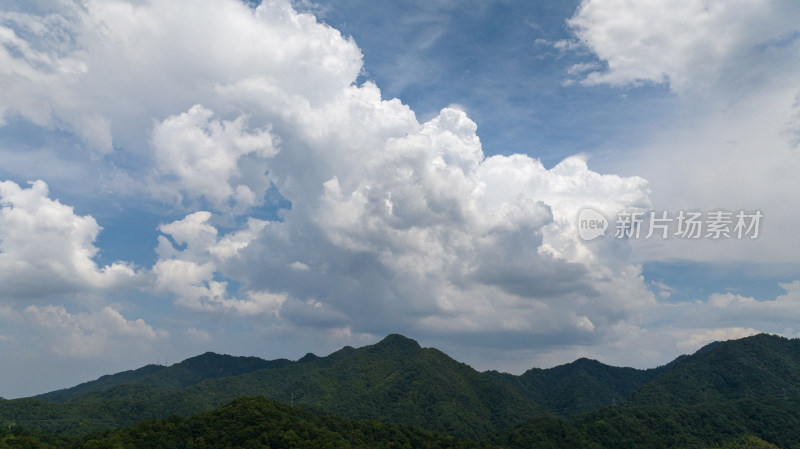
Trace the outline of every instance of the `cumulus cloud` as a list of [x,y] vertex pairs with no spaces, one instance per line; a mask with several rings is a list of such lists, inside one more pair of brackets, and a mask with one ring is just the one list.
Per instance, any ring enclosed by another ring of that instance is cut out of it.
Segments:
[[[156,124],[152,133],[152,142],[155,152],[159,170],[164,175],[176,177],[180,188],[174,189],[191,197],[203,197],[219,209],[229,202],[246,207],[260,204],[269,185],[263,175],[267,168],[261,159],[272,157],[277,153],[273,139],[267,128],[249,132],[245,130],[245,117],[240,117],[233,121],[212,120],[213,112],[200,105],[195,105],[186,112],[166,119]],[[244,173],[240,167],[247,166],[251,169],[258,165],[262,166],[251,179],[243,179]]]
[[688,259],[705,261],[780,262],[797,263],[797,257],[784,243],[793,238],[798,212],[785,204],[791,204],[792,174],[800,168],[800,155],[797,149],[797,115],[796,100],[800,87],[797,74],[800,70],[800,13],[792,1],[742,1],[686,0],[681,1],[585,0],[568,22],[577,40],[594,53],[594,60],[575,65],[582,68],[599,61],[604,67],[581,75],[577,69],[567,74],[587,85],[627,86],[648,83],[667,83],[671,91],[678,94],[671,102],[673,111],[658,119],[658,123],[644,122],[643,129],[653,126],[634,148],[603,166],[607,170],[641,174],[653,185],[652,200],[657,209],[675,211],[692,208],[706,211],[718,208],[760,210],[769,218],[769,229],[756,243],[663,241],[637,242],[634,252],[636,261]]
[[621,0],[584,0],[576,13],[568,22],[577,38],[594,52],[598,58],[606,64],[605,70],[590,71],[582,81],[589,85],[605,83],[615,85],[646,82],[659,83],[667,82],[676,92],[699,91],[726,78],[735,78],[742,66],[756,66],[769,61],[776,62],[796,52],[800,15],[792,1],[709,0],[653,1]]
[[[278,318],[294,323],[381,334],[393,326],[420,332],[503,332],[537,334],[552,332],[585,339],[626,318],[653,300],[636,267],[625,262],[617,243],[586,245],[577,238],[574,223],[578,209],[587,204],[605,211],[649,206],[647,183],[642,178],[600,174],[589,169],[583,157],[570,158],[550,169],[526,155],[485,157],[474,124],[463,111],[447,108],[424,124],[399,100],[384,100],[374,83],[354,84],[362,63],[356,43],[306,14],[297,14],[286,1],[265,2],[253,11],[238,1],[207,1],[186,9],[169,2],[86,2],[83,8],[56,3],[46,16],[18,14],[4,18],[7,32],[5,82],[16,82],[3,114],[17,114],[40,125],[60,128],[78,135],[96,152],[134,152],[153,162],[141,188],[155,197],[179,200],[189,213],[185,218],[162,226],[152,278],[156,290],[174,295],[178,304],[194,310]],[[211,223],[213,215],[193,208],[241,216],[260,203],[271,184],[292,204],[277,222],[249,219],[239,228],[223,234]],[[125,184],[135,184],[138,173],[129,173]],[[10,51],[27,46],[39,52]],[[62,24],[58,29],[43,26],[44,22]],[[37,63],[45,54],[49,65]],[[173,39],[162,39],[167,29]]]
[[[109,138],[92,139],[92,126],[83,127],[77,122],[92,123],[105,134],[126,125],[115,121],[122,115],[131,115],[144,106],[148,112],[162,110],[164,106],[185,102],[187,98],[202,97],[202,92],[217,83],[254,77],[271,81],[291,93],[302,92],[306,98],[321,99],[334,87],[349,84],[360,68],[361,56],[357,47],[332,28],[318,24],[312,15],[294,13],[288,2],[269,2],[253,12],[242,2],[233,0],[209,1],[196,4],[190,13],[178,3],[146,2],[135,6],[125,1],[55,2],[42,6],[45,15],[8,12],[1,15],[3,78],[14,89],[3,89],[8,96],[4,102],[6,113],[18,113],[38,123],[59,126],[59,121],[69,125],[100,149],[111,150]],[[104,101],[121,91],[138,100],[135,104]],[[176,39],[164,39],[163,30],[169,30]],[[82,101],[75,101],[78,94],[85,95]]]
[[[176,303],[189,309],[212,312],[232,312],[242,315],[258,315],[275,313],[286,300],[287,293],[274,294],[264,291],[249,291],[246,299],[238,299],[230,295],[225,281],[214,280],[218,277],[217,265],[236,255],[249,244],[268,223],[260,220],[250,219],[246,228],[218,239],[216,228],[207,223],[212,215],[208,212],[202,211],[191,214],[183,219],[160,227],[162,234],[159,238],[158,252],[160,259],[152,269],[155,279],[156,289],[173,293],[176,297]],[[173,243],[186,246],[181,250],[176,249]],[[171,236],[172,243],[166,236]]]
[[742,338],[759,333],[775,333],[791,338],[800,338],[800,328],[798,324],[800,305],[800,281],[779,284],[786,292],[771,298],[748,297],[728,292],[711,294],[708,298],[676,303],[657,303],[647,307],[637,319],[621,321],[606,328],[602,338],[569,344],[523,346],[516,348],[507,346],[475,354],[472,344],[459,342],[454,345],[453,354],[464,354],[461,358],[483,369],[491,369],[499,365],[505,366],[511,371],[521,372],[530,368],[526,364],[528,360],[535,360],[538,367],[546,367],[571,362],[577,357],[590,357],[615,366],[632,366],[640,368],[650,368],[665,364],[681,354],[690,354],[708,343]]
[[800,329],[797,325],[800,308],[800,281],[779,284],[785,292],[772,298],[759,298],[743,296],[728,292],[711,294],[708,298],[676,303],[658,303],[647,309],[638,319],[620,323],[609,329],[607,341],[587,344],[585,348],[552,348],[542,360],[551,360],[550,364],[567,362],[574,358],[574,350],[584,351],[585,355],[593,355],[608,363],[641,367],[653,367],[667,362],[681,353],[690,353],[710,342],[741,338],[758,333],[775,333],[792,338],[800,337]]
[[192,341],[198,343],[205,343],[211,341],[212,339],[211,335],[207,332],[203,330],[194,328],[188,328],[185,333],[188,338]]
[[[474,124],[462,111],[447,108],[429,122],[419,124],[399,102],[379,100],[370,84],[351,94],[373,99],[337,111],[313,110],[301,116],[310,122],[323,123],[316,115],[329,114],[339,125],[325,127],[325,139],[296,133],[290,140],[300,145],[274,156],[274,184],[293,204],[281,223],[271,223],[240,255],[245,262],[230,264],[223,272],[240,280],[250,289],[273,288],[291,295],[280,315],[298,325],[326,323],[331,326],[351,325],[355,331],[383,333],[382,329],[399,326],[421,333],[515,333],[540,334],[554,332],[585,337],[627,316],[652,300],[635,267],[626,265],[611,248],[585,246],[578,238],[574,223],[579,208],[587,204],[609,211],[622,207],[645,207],[649,204],[645,180],[591,172],[582,158],[570,158],[548,171],[540,162],[524,155],[484,157]],[[349,159],[346,165],[333,160],[310,170],[304,164],[301,178],[292,159],[328,160],[333,153]]]
[[[686,123],[663,122],[649,147],[624,155],[631,165],[590,166],[585,156],[572,156],[549,168],[533,157],[498,148],[506,155],[485,156],[475,124],[461,107],[451,107],[425,122],[398,99],[385,99],[374,82],[357,83],[363,59],[354,41],[309,15],[295,12],[287,0],[270,0],[253,9],[237,0],[156,1],[88,0],[41,3],[37,12],[0,12],[0,126],[23,122],[43,133],[70,135],[75,144],[57,147],[62,160],[97,160],[112,168],[99,188],[167,202],[180,219],[161,224],[153,267],[136,270],[125,262],[97,266],[99,223],[50,197],[43,181],[24,188],[12,182],[0,182],[0,294],[5,298],[32,298],[140,287],[145,279],[152,282],[143,291],[173,299],[178,311],[190,309],[184,330],[173,332],[202,345],[215,339],[197,321],[224,315],[285,336],[326,335],[326,344],[370,343],[388,332],[401,331],[439,346],[481,368],[528,369],[534,358],[541,364],[568,362],[582,354],[613,363],[650,367],[712,339],[733,338],[764,330],[797,336],[798,283],[785,284],[786,294],[767,301],[724,292],[696,302],[658,303],[650,288],[666,300],[674,287],[643,280],[641,267],[630,260],[631,243],[616,239],[580,240],[575,225],[578,211],[587,205],[609,216],[627,208],[763,209],[770,225],[756,243],[722,252],[724,245],[656,246],[640,261],[679,256],[776,261],[775,250],[796,261],[790,244],[797,220],[790,210],[797,169],[797,9],[788,1],[766,2],[586,0],[569,23],[577,38],[553,43],[563,53],[590,48],[595,58],[572,65],[566,74],[585,85],[667,84],[687,102],[676,110]],[[131,320],[101,300],[95,310],[77,313],[61,305],[0,306],[0,319],[15,330],[28,325],[49,351],[80,357],[120,353],[164,341],[168,334],[140,320]],[[272,187],[290,204],[269,222],[262,208]],[[37,151],[3,159],[36,168],[45,152]],[[6,332],[3,347],[23,344],[31,338]],[[735,101],[706,102],[708,94],[736,92]],[[704,93],[700,101],[685,100],[698,91]],[[756,254],[769,241],[775,249]],[[776,192],[767,203],[762,191]]]
[[257,85],[273,93],[274,113],[281,113],[283,101],[323,103],[353,82],[361,67],[361,53],[356,45],[333,28],[318,23],[311,14],[297,14],[286,1],[267,2],[254,10],[238,0],[205,0],[191,5],[191,13],[179,2],[89,1],[81,2],[68,1],[40,4],[36,13],[2,12],[0,23],[0,126],[10,117],[20,117],[49,130],[63,130],[78,136],[93,154],[128,153],[130,158],[155,161],[154,169],[132,174],[117,168],[105,181],[106,187],[134,194],[146,193],[166,201],[203,197],[216,208],[225,203],[239,210],[260,203],[268,184],[263,184],[264,159],[276,150],[265,115],[251,116],[242,101],[231,101],[230,86]]
[[752,328],[723,328],[719,329],[706,330],[698,333],[691,334],[686,340],[678,342],[678,346],[692,350],[696,348],[701,347],[709,343],[717,341],[724,341],[743,338],[760,333]]
[[711,294],[706,299],[679,303],[660,303],[646,312],[638,323],[625,323],[613,332],[616,336],[614,345],[597,349],[609,362],[646,367],[664,363],[679,353],[689,353],[710,342],[741,338],[759,333],[774,333],[793,338],[800,337],[800,329],[797,325],[800,315],[800,281],[779,284],[785,292],[773,298],[754,298],[728,292]]
[[132,266],[121,261],[100,268],[94,260],[99,250],[93,244],[101,228],[91,215],[82,216],[75,214],[73,208],[49,197],[48,185],[41,181],[32,182],[28,188],[24,188],[11,181],[0,182],[0,295],[7,298],[40,298],[52,295],[130,287],[135,285],[137,274]]
[[[385,100],[375,83],[356,84],[362,56],[354,42],[309,15],[295,12],[288,1],[266,1],[254,10],[235,0],[201,0],[186,8],[179,2],[113,2],[53,3],[45,16],[20,13],[3,16],[1,83],[14,87],[4,91],[2,117],[18,116],[38,125],[74,133],[95,153],[133,155],[148,164],[137,172],[124,173],[125,184],[161,199],[175,199],[185,210],[185,218],[160,226],[156,262],[150,271],[154,291],[172,295],[179,306],[198,311],[255,317],[287,325],[319,327],[359,335],[401,330],[419,335],[471,336],[489,345],[512,338],[519,344],[547,340],[554,343],[597,341],[656,302],[637,266],[627,262],[627,243],[612,239],[592,243],[579,240],[574,224],[580,207],[591,206],[610,215],[621,209],[650,207],[648,183],[640,177],[603,174],[590,169],[584,157],[570,157],[550,169],[527,155],[485,157],[475,124],[461,109],[445,108],[435,117],[421,124],[412,110],[398,99]],[[247,216],[261,204],[270,185],[292,204],[275,222]],[[588,63],[574,68],[575,75],[595,69]],[[656,75],[625,74],[626,78]]]
[[703,306],[710,315],[717,317],[718,321],[733,322],[747,322],[757,324],[762,328],[776,331],[774,326],[782,322],[784,326],[800,319],[800,280],[789,283],[779,283],[780,287],[784,289],[785,293],[773,299],[763,300],[735,294],[729,292],[712,294]]
[[71,314],[62,306],[51,305],[43,306],[30,305],[21,313],[37,331],[38,336],[47,340],[51,353],[69,357],[92,357],[102,355],[106,356],[121,349],[129,350],[133,348],[145,350],[156,341],[167,337],[168,333],[161,330],[155,330],[141,319],[129,321],[120,312],[109,305],[95,312]]

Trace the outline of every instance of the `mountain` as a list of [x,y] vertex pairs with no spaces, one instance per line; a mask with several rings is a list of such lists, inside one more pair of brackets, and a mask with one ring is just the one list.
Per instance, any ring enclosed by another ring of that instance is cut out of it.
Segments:
[[759,334],[745,339],[722,342],[703,348],[691,356],[680,360],[656,382],[646,385],[632,395],[629,402],[636,405],[662,405],[672,407],[681,407],[709,402],[750,399],[759,402],[768,403],[778,400],[800,397],[800,340],[764,334]]
[[722,403],[708,403],[681,408],[674,408],[662,406],[629,406],[609,407],[576,416],[567,420],[550,417],[535,418],[506,430],[490,438],[491,442],[502,447],[522,448],[529,447],[542,447],[564,449],[603,448],[637,448],[658,449],[715,447],[744,436],[754,437],[783,448],[800,448],[800,401],[793,400],[778,404],[765,404],[750,400],[741,400]]
[[498,378],[481,373],[435,349],[422,347],[415,341],[399,335],[389,335],[379,343],[357,349],[346,347],[325,357],[310,354],[297,361],[258,361],[206,354],[167,368],[155,369],[149,367],[102,378],[76,387],[31,398],[0,402],[0,419],[53,432],[75,434],[126,426],[150,417],[163,418],[175,413],[183,416],[211,410],[244,395],[260,395],[286,403],[357,419],[375,419],[420,427],[466,438],[478,439],[498,430],[548,412],[514,386]]
[[212,410],[216,404],[206,398],[183,390],[204,380],[234,376],[257,370],[265,370],[283,367],[293,362],[285,359],[268,361],[255,357],[239,357],[208,352],[170,366],[150,365],[137,369],[106,376],[71,388],[59,390],[28,398],[0,402],[0,420],[55,433],[77,434],[129,426],[147,418],[165,417],[175,413],[184,416]]
[[545,414],[545,410],[512,385],[496,377],[483,374],[435,349],[421,347],[416,341],[394,334],[374,345],[358,348],[346,347],[325,357],[313,358],[275,370],[261,370],[238,376],[206,381],[186,389],[190,393],[209,398],[217,405],[242,395],[262,395],[269,398],[347,417],[362,419],[369,418],[415,426],[467,438],[478,439],[496,430],[522,421],[529,417]]
[[668,366],[646,370],[642,370],[609,366],[595,360],[581,358],[571,363],[547,369],[532,368],[520,376],[491,372],[491,374],[501,378],[517,387],[535,402],[542,405],[550,412],[560,416],[567,417],[599,408],[623,403],[631,394],[646,384],[658,378],[668,370]]
[[33,397],[47,401],[64,402],[81,397],[89,393],[100,392],[122,385],[137,384],[146,385],[165,390],[179,390],[198,383],[204,380],[223,377],[234,376],[257,370],[284,367],[292,362],[286,359],[267,361],[257,357],[242,357],[223,355],[208,352],[201,355],[187,359],[179,363],[169,366],[157,365],[150,365],[134,370],[103,376],[96,380],[84,383],[74,387],[55,391]]
[[215,407],[204,398],[181,391],[168,391],[141,384],[129,384],[116,386],[102,392],[92,392],[65,402],[53,402],[30,398],[0,401],[0,424],[7,426],[18,426],[46,431],[52,433],[78,435],[110,429],[130,426],[144,419],[155,417],[166,417],[173,414],[188,416],[195,413],[211,410]]
[[725,447],[737,447],[743,441],[759,441],[785,448],[800,448],[800,340],[762,334],[738,340],[716,343],[703,348],[690,356],[682,356],[663,368],[662,373],[633,392],[627,401],[616,407],[604,407],[563,420],[550,417],[536,418],[501,432],[492,438],[492,442],[501,446],[520,447],[540,446],[566,449],[590,447],[690,448],[716,447],[727,441]]
[[648,370],[613,367],[587,358],[549,369],[532,369],[519,376],[490,371],[481,373],[435,349],[421,347],[415,340],[393,334],[376,344],[359,348],[346,347],[323,358],[310,353],[295,362],[241,358],[207,353],[169,367],[149,367],[109,376],[69,389],[32,398],[0,401],[0,424],[13,423],[61,434],[78,435],[130,426],[144,419],[208,412],[242,396],[261,396],[316,414],[333,414],[350,419],[373,419],[506,447],[543,447],[566,448],[599,447],[693,448],[714,447],[742,438],[757,438],[780,447],[800,447],[800,342],[766,334],[710,345],[661,367]]

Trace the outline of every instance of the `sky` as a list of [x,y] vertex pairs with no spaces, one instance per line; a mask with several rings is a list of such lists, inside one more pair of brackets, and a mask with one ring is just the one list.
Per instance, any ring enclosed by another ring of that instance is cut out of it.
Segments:
[[[289,359],[375,343],[390,333],[400,333],[478,368],[518,373],[589,357],[617,366],[656,367],[708,343],[765,332],[800,338],[800,196],[800,10],[793,0],[406,1],[66,0],[0,1],[0,360],[0,397],[30,396],[150,363],[170,364],[207,351]],[[687,232],[690,216],[699,233]]]

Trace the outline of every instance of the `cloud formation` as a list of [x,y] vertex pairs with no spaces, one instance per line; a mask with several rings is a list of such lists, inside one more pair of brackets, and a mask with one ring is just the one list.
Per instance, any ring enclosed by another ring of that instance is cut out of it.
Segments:
[[[506,333],[526,335],[558,334],[569,340],[599,338],[607,327],[627,318],[653,300],[636,267],[626,263],[615,243],[589,246],[578,239],[574,222],[578,209],[586,204],[608,211],[649,205],[646,180],[592,172],[581,157],[570,158],[550,169],[527,155],[485,157],[474,122],[461,110],[446,108],[428,122],[419,123],[413,111],[396,99],[384,100],[374,83],[356,84],[362,57],[354,42],[307,14],[296,13],[286,1],[268,1],[253,10],[234,0],[207,0],[187,9],[170,2],[87,2],[81,7],[69,2],[54,4],[46,16],[21,13],[4,14],[4,83],[15,83],[2,113],[17,114],[41,126],[57,127],[76,134],[96,153],[140,153],[151,165],[124,174],[129,180],[142,179],[140,189],[156,199],[171,200],[188,211],[185,218],[161,226],[156,262],[150,272],[155,291],[173,294],[177,305],[193,310],[265,317],[286,324],[381,334],[393,329],[423,333]],[[292,204],[276,222],[246,217],[260,204],[271,184]],[[215,213],[242,224],[223,234],[212,221]],[[88,261],[95,254],[88,244],[100,228],[92,221],[82,237]]]
[[[233,83],[245,81],[277,86],[289,95],[300,93],[310,101],[322,101],[327,93],[350,83],[361,67],[361,54],[353,42],[342,38],[337,30],[318,24],[314,16],[296,13],[287,2],[269,2],[255,12],[237,0],[204,0],[189,7],[181,2],[88,1],[54,1],[31,8],[36,12],[4,11],[0,18],[0,80],[3,84],[0,119],[17,114],[41,126],[61,128],[78,134],[92,151],[107,153],[123,145],[136,152],[135,144],[142,144],[141,130],[156,121],[186,111],[200,100],[214,99],[213,90]],[[228,112],[224,97],[203,105]]]
[[[259,205],[269,185],[263,176],[267,166],[260,160],[271,157],[278,152],[273,138],[267,128],[251,131],[244,130],[246,117],[241,116],[232,121],[213,120],[213,112],[199,105],[195,105],[186,112],[168,118],[156,124],[153,130],[151,140],[159,172],[167,177],[174,176],[180,186],[178,190],[193,198],[202,197],[218,208],[223,208],[230,203],[244,207]],[[262,176],[253,176],[246,180],[245,170]]]
[[795,183],[792,173],[800,169],[796,132],[798,121],[796,99],[800,90],[800,12],[792,1],[740,1],[688,0],[680,1],[585,0],[568,22],[577,41],[605,66],[579,76],[580,71],[569,73],[585,85],[625,87],[664,82],[677,97],[673,113],[653,124],[655,129],[607,167],[644,176],[655,190],[652,199],[657,209],[674,211],[685,209],[711,210],[715,208],[761,210],[769,219],[769,229],[753,244],[729,241],[714,245],[709,242],[650,242],[635,259],[640,261],[685,259],[708,261],[777,262],[799,262],[785,242],[794,238],[794,226],[800,214],[790,206]]
[[[638,1],[634,0],[585,0],[568,23],[578,39],[606,64],[605,70],[590,71],[582,81],[588,85],[602,84],[623,85],[637,82],[668,83],[673,90],[684,93],[690,90],[698,92],[726,79],[734,78],[740,67],[775,63],[792,52],[798,41],[798,21],[800,17],[795,4],[790,0],[773,1],[727,0]],[[579,73],[590,67],[583,66]]]
[[49,305],[40,307],[32,305],[24,309],[22,315],[37,331],[39,338],[47,341],[49,351],[60,356],[85,358],[90,357],[105,356],[135,349],[146,350],[155,342],[168,336],[168,333],[162,330],[155,330],[141,319],[129,321],[110,305],[94,312],[71,314],[62,306]]
[[[188,215],[184,219],[160,226],[161,231],[164,235],[160,236],[157,251],[159,259],[152,269],[155,279],[155,289],[170,292],[176,296],[176,304],[195,310],[226,313],[231,312],[243,315],[261,315],[276,312],[286,299],[286,293],[276,294],[255,291],[247,292],[247,299],[238,299],[229,295],[227,282],[217,280],[217,266],[246,248],[269,223],[255,219],[250,219],[246,228],[217,239],[217,229],[207,223],[212,215],[204,210]],[[176,249],[172,242],[185,248],[181,250]],[[171,241],[165,236],[170,236]]]
[[[505,155],[486,156],[474,121],[459,108],[445,108],[425,121],[398,99],[387,99],[373,82],[359,82],[363,59],[355,42],[311,16],[293,11],[290,1],[270,0],[253,9],[236,0],[156,1],[49,2],[38,11],[3,12],[0,20],[0,124],[24,123],[40,132],[68,135],[78,145],[64,145],[59,154],[79,153],[111,173],[92,187],[115,194],[135,205],[157,202],[170,210],[158,228],[158,240],[140,243],[155,248],[154,261],[141,269],[123,262],[98,267],[98,222],[51,198],[42,180],[25,189],[11,181],[0,182],[0,295],[4,299],[52,298],[51,303],[0,308],[0,319],[30,324],[66,356],[89,357],[128,347],[142,347],[180,335],[199,343],[215,342],[221,333],[204,328],[204,319],[257,325],[298,336],[308,329],[345,341],[371,342],[378,336],[397,331],[474,348],[545,352],[558,362],[573,358],[577,348],[601,348],[595,355],[646,354],[646,347],[688,347],[709,338],[744,335],[794,307],[794,290],[765,308],[752,299],[722,294],[695,304],[660,304],[650,290],[655,285],[667,300],[672,286],[644,281],[641,266],[631,262],[629,242],[617,239],[579,240],[575,222],[580,209],[588,205],[609,216],[625,208],[651,208],[650,174],[689,156],[698,161],[684,173],[713,189],[721,183],[699,175],[721,159],[697,147],[725,151],[719,141],[766,142],[761,135],[739,136],[729,130],[747,122],[753,104],[766,111],[776,103],[744,101],[734,108],[738,120],[711,120],[713,139],[652,152],[674,158],[669,165],[654,159],[625,173],[648,173],[646,177],[601,173],[579,154],[549,167],[514,148],[495,149]],[[742,3],[737,10],[716,2],[685,1],[685,8],[673,8],[674,3],[587,0],[569,23],[597,60],[578,63],[568,74],[595,86],[669,82],[672,91],[685,93],[728,77],[741,61],[778,60],[796,41],[782,38],[793,28],[788,18],[769,30],[763,24],[786,4]],[[59,304],[59,295],[109,292],[113,290],[170,301],[185,326],[177,333],[158,330],[156,307],[129,301],[152,315],[130,321],[103,298],[88,312],[75,312],[73,303]],[[271,211],[266,199],[273,187],[286,207]],[[785,195],[793,177],[770,176]],[[723,186],[742,200],[742,178]],[[695,200],[705,195],[688,185],[685,196]],[[779,125],[794,133],[791,115]],[[711,45],[708,33],[720,33],[719,45]],[[767,174],[777,158],[765,157]],[[575,42],[560,44],[564,51],[575,50]],[[524,369],[532,363],[514,353]]]
[[121,261],[100,268],[94,260],[99,250],[94,243],[101,228],[91,215],[77,216],[72,208],[50,198],[47,184],[42,181],[32,182],[28,188],[24,188],[11,181],[2,181],[0,185],[0,296],[12,299],[42,299],[53,295],[129,288],[137,284],[137,273],[130,264]]

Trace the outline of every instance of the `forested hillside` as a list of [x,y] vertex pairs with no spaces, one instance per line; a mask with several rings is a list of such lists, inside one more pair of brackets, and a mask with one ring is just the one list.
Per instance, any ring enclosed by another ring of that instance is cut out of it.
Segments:
[[420,347],[414,340],[392,334],[377,344],[356,349],[348,346],[323,358],[309,354],[296,362],[204,354],[169,367],[150,366],[101,378],[69,389],[30,398],[0,401],[3,447],[25,447],[24,443],[81,447],[485,447],[615,448],[619,447],[670,448],[763,447],[800,448],[800,341],[765,335],[714,344],[664,366],[648,370],[612,367],[586,358],[550,369],[532,369],[519,376],[493,372],[481,373],[435,349]]

